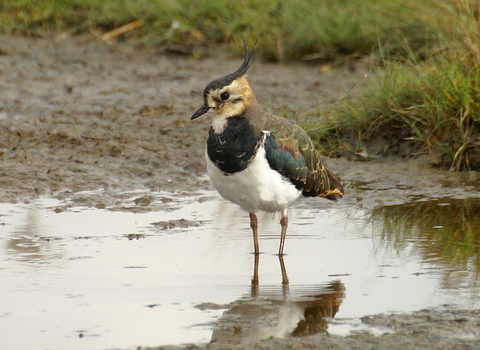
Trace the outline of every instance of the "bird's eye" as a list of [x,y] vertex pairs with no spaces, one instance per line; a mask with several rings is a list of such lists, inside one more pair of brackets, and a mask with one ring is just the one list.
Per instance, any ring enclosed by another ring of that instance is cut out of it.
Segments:
[[221,99],[225,101],[226,100],[230,97],[230,96],[228,92],[225,92],[220,95]]

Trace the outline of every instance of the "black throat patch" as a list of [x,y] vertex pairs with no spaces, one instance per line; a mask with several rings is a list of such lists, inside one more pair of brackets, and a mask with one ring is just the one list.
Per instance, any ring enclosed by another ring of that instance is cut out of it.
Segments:
[[227,125],[221,134],[215,134],[212,127],[209,131],[209,137],[207,141],[207,153],[210,160],[222,171],[227,175],[242,171],[246,169],[248,165],[254,157],[262,140],[262,133],[256,135],[253,127],[245,116],[241,115],[240,116],[230,117],[227,120]]

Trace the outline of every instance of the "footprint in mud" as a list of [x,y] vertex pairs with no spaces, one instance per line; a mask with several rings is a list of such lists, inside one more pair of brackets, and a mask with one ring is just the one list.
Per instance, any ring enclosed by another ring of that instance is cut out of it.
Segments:
[[180,220],[172,220],[155,222],[150,225],[152,225],[158,230],[183,229],[184,229],[192,227],[198,227],[204,224],[205,223],[204,221],[196,220],[178,219]]

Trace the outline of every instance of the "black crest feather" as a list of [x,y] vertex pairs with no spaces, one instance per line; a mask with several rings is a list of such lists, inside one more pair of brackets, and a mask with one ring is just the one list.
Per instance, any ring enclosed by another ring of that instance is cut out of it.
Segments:
[[245,52],[245,56],[243,64],[233,73],[231,74],[237,78],[242,76],[246,74],[251,65],[251,60],[253,56],[257,42],[258,42],[258,35],[252,50],[250,51],[249,51],[245,41],[245,39],[243,39],[244,46]]
[[258,41],[258,36],[252,49],[253,50],[249,51],[245,41],[243,39],[245,51],[245,57],[244,61],[240,67],[233,73],[224,76],[214,80],[209,83],[204,90],[204,100],[206,101],[208,91],[220,89],[231,84],[235,80],[245,75],[251,65],[252,61],[251,61],[254,53],[255,47]]

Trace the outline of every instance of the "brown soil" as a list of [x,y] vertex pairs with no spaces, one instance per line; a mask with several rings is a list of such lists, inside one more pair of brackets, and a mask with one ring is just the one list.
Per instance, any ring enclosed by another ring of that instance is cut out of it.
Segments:
[[[202,60],[162,54],[152,49],[141,50],[121,44],[110,46],[94,41],[82,43],[83,38],[71,39],[58,44],[49,39],[32,39],[2,36],[0,40],[0,90],[0,158],[2,162],[2,176],[0,180],[0,195],[3,201],[12,202],[46,194],[56,197],[68,196],[70,192],[98,189],[126,189],[177,190],[188,191],[206,186],[204,164],[204,147],[210,118],[205,117],[192,122],[189,117],[202,103],[203,88],[210,80],[234,71],[242,61],[229,55],[226,47],[214,47],[212,57]],[[342,96],[363,76],[364,68],[332,71],[322,74],[317,67],[298,65],[280,66],[256,61],[250,72],[250,80],[260,100],[273,112],[293,111],[294,116],[301,118],[310,111],[318,109],[325,101]]]

